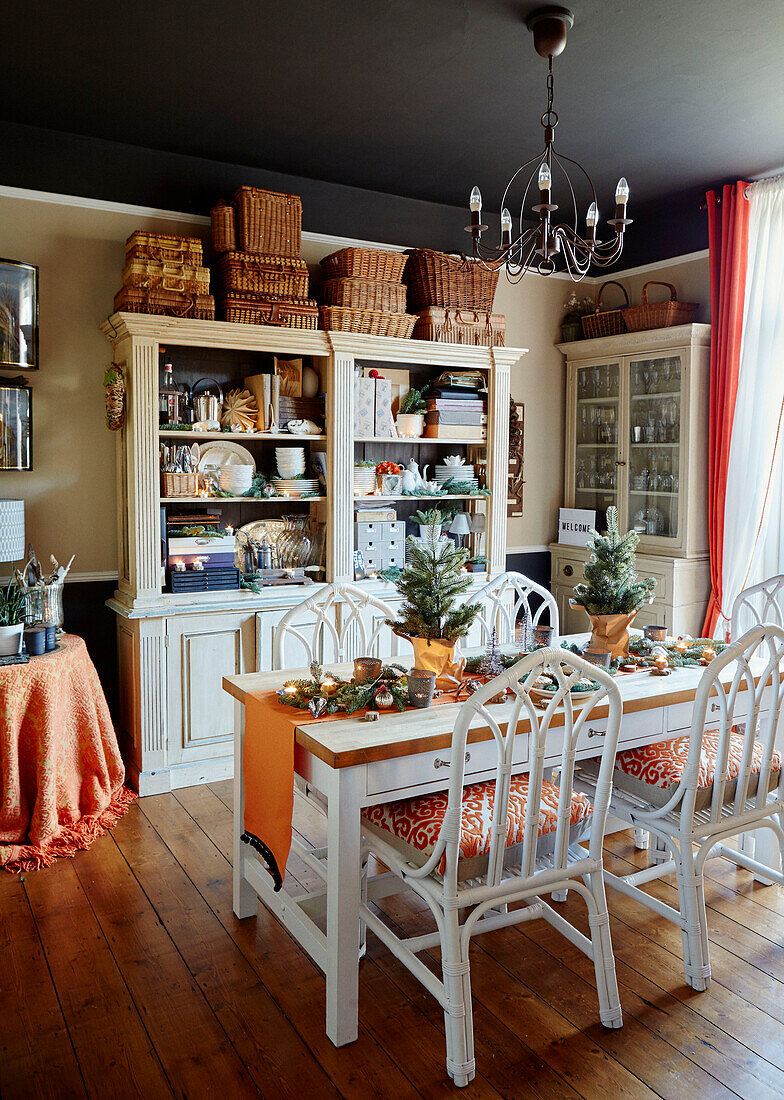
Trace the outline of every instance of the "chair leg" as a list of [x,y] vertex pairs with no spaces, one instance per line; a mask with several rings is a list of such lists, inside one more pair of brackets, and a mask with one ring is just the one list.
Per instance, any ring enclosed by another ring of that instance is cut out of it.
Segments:
[[706,991],[710,984],[711,976],[707,923],[702,873],[696,873],[693,848],[690,843],[680,844],[680,850],[676,856],[676,874],[680,903],[680,911],[687,924],[682,932],[684,961],[684,973],[687,983],[697,991]]
[[445,932],[442,944],[442,968],[446,999],[445,1009],[446,1056],[447,1070],[457,1087],[465,1087],[475,1077],[475,1064],[473,1054],[472,1004],[470,994],[470,976],[468,956],[462,957],[458,916],[456,909],[445,913]]
[[650,842],[650,835],[647,830],[638,826],[635,826],[634,831],[634,842],[636,850],[648,850]]
[[589,920],[601,1023],[608,1029],[621,1028],[623,1023],[622,1012],[617,982],[603,874],[597,872],[586,876],[586,881],[596,904],[596,914],[589,914]]
[[664,840],[655,834],[649,834],[652,841],[649,851],[649,861],[652,865],[670,861],[671,853]]

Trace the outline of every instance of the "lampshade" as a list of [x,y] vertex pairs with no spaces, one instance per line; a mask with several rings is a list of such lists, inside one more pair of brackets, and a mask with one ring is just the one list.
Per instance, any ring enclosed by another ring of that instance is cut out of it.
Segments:
[[470,531],[473,533],[481,534],[486,531],[486,516],[484,512],[478,512],[472,516]]
[[19,560],[24,557],[25,549],[24,501],[13,499],[0,499],[0,562],[7,562]]
[[458,512],[452,521],[449,528],[449,533],[457,535],[466,535],[470,533],[471,529],[471,525],[468,514],[464,512]]

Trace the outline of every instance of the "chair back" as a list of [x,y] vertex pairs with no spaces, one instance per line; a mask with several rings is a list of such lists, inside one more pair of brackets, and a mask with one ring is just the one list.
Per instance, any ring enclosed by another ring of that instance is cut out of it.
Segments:
[[746,631],[753,627],[768,623],[784,628],[784,575],[778,575],[745,589],[738,594],[732,606],[730,636],[733,641],[737,639]]
[[[622,712],[621,694],[613,678],[605,671],[560,648],[544,648],[526,656],[471,695],[460,708],[453,733],[447,810],[435,850],[419,874],[430,874],[445,854],[444,886],[447,893],[457,892],[466,744],[469,728],[480,726],[491,729],[497,752],[497,759],[491,840],[486,877],[488,887],[501,883],[509,811],[512,764],[516,734],[529,730],[528,789],[520,869],[526,878],[536,871],[538,831],[542,808],[546,758],[557,758],[560,772],[556,830],[552,867],[559,870],[567,867],[575,762],[579,738],[584,738],[598,706],[607,705],[608,712],[591,825],[589,848],[591,858],[600,858]],[[535,680],[544,673],[552,674],[557,690],[538,707],[531,693]],[[576,698],[569,691],[582,675],[594,682],[595,689]],[[504,689],[510,689],[514,697],[503,708],[487,704]]]
[[525,645],[531,644],[533,628],[539,624],[545,610],[549,612],[549,623],[554,629],[554,638],[559,637],[559,616],[556,600],[550,591],[519,572],[509,571],[497,576],[476,591],[468,602],[481,605],[475,621],[481,629],[481,644],[488,645],[495,629],[498,645],[515,643],[515,623],[522,618],[525,624],[526,636]]
[[[385,624],[385,619],[395,617],[393,609],[374,596],[352,585],[335,583],[321,587],[318,592],[290,609],[282,618],[275,629],[273,648],[273,669],[283,669],[317,661],[324,664],[349,660],[359,656],[395,656],[399,651],[399,640]],[[381,645],[383,635],[388,635],[388,644]]]
[[[784,694],[781,681],[784,674],[784,629],[771,623],[754,627],[731,644],[708,665],[700,681],[693,709],[687,764],[678,788],[660,813],[669,812],[682,797],[681,819],[688,830],[694,815],[704,737],[708,731],[716,740],[716,764],[709,820],[716,823],[726,816],[727,786],[732,780],[727,778],[730,750],[739,762],[732,811],[736,816],[746,812],[750,797],[755,808],[763,807],[769,799],[776,736]],[[780,774],[772,784],[779,787],[779,797],[784,796]],[[756,786],[750,791],[751,783],[756,776]],[[754,760],[756,741],[758,761]]]

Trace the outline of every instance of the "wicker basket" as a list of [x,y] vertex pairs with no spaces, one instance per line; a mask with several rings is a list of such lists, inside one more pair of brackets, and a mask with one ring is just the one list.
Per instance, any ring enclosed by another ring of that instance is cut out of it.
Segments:
[[203,265],[203,251],[202,242],[197,238],[147,232],[143,231],[134,231],[126,242],[126,263],[132,259],[182,263],[198,267]]
[[[699,304],[678,302],[676,288],[671,284],[659,281],[649,281],[643,286],[641,294],[641,304],[637,306],[630,306],[622,312],[628,331],[638,331],[691,323],[696,315]],[[653,303],[648,302],[648,289],[650,285],[667,287],[670,292],[669,300]]]
[[358,309],[380,310],[395,313],[406,313],[406,287],[400,282],[389,282],[371,279],[345,278],[335,278],[322,283],[321,292],[324,304],[330,306],[340,306]]
[[492,314],[494,297],[500,271],[488,269],[480,262],[469,259],[461,259],[427,249],[413,249],[409,254],[409,261],[406,273],[406,281],[409,287],[409,308],[418,311],[434,306],[482,311]]
[[107,375],[112,373],[116,376],[114,381],[105,384],[105,395],[106,423],[108,428],[113,431],[121,430],[124,422],[125,408],[125,382],[123,369],[120,365],[113,363]]
[[199,477],[198,473],[182,473],[162,472],[162,497],[198,497],[198,483]]
[[318,309],[315,301],[307,299],[302,301],[271,300],[247,294],[227,294],[221,299],[226,321],[237,323],[260,324],[301,329],[318,329]]
[[354,247],[342,249],[322,259],[321,266],[326,279],[344,278],[375,279],[386,282],[400,282],[408,259],[405,253]]
[[235,194],[233,200],[237,215],[237,243],[241,251],[299,257],[301,252],[301,230],[302,204],[299,196],[273,192],[243,185]]
[[307,266],[302,259],[232,251],[223,254],[219,259],[219,267],[223,291],[227,294],[248,293],[267,298],[291,298],[304,300],[308,298],[309,278]]
[[619,335],[627,331],[624,317],[626,310],[623,308],[601,311],[602,296],[606,287],[613,285],[620,288],[624,296],[626,307],[629,307],[629,299],[625,288],[618,282],[610,280],[602,284],[597,295],[595,313],[581,316],[581,322],[584,338],[592,338]]
[[410,338],[417,318],[408,314],[334,306],[326,306],[321,308],[322,327],[326,330],[346,331],[370,335]]
[[118,312],[129,312],[180,317],[207,320],[215,320],[215,301],[212,295],[196,295],[167,290],[146,290],[135,287],[123,287],[114,298],[114,309]]
[[235,210],[233,206],[220,200],[216,206],[211,209],[211,223],[213,247],[214,251],[218,254],[236,250]]
[[505,339],[505,316],[481,311],[456,309],[452,310],[439,307],[431,307],[418,314],[413,333],[413,339],[425,340],[473,346],[503,347]]
[[189,294],[209,294],[210,278],[209,268],[169,262],[163,263],[159,261],[133,259],[128,262],[122,272],[123,286],[136,287],[146,290],[169,290]]

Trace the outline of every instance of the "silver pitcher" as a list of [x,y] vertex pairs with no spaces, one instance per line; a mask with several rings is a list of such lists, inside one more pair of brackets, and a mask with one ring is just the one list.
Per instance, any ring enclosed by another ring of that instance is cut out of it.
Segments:
[[[191,401],[193,409],[194,422],[211,421],[220,421],[223,399],[223,393],[221,387],[214,379],[203,378],[195,382],[191,390]],[[202,392],[197,392],[198,388],[204,383],[208,384]]]

